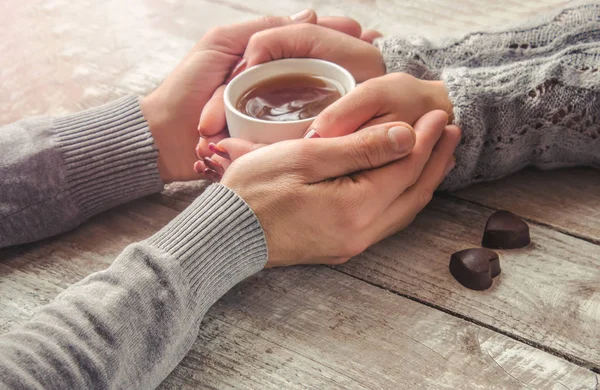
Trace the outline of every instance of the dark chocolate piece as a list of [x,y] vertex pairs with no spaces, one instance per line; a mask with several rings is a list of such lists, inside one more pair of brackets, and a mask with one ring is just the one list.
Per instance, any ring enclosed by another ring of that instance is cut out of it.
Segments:
[[490,216],[486,224],[481,246],[494,249],[511,249],[522,248],[528,245],[530,241],[529,227],[524,221],[509,211],[504,210],[500,210]]
[[457,252],[452,255],[450,261],[449,270],[456,280],[466,287],[475,290],[484,290],[489,288],[492,284],[492,278],[500,274],[501,270],[498,254],[491,250],[483,248],[473,248]]

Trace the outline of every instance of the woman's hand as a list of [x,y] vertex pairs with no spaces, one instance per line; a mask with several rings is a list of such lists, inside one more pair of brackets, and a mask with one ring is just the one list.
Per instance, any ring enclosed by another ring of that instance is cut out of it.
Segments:
[[360,128],[390,121],[403,121],[413,125],[424,114],[433,110],[444,110],[452,119],[452,104],[442,81],[433,81],[421,80],[404,73],[392,73],[375,79],[370,80],[358,86],[352,91],[335,102],[320,113],[307,132],[306,137],[334,137],[348,134]]
[[448,117],[445,112],[437,111],[423,116],[415,125],[415,130],[403,123],[394,122],[373,126],[343,137],[286,141],[261,148],[236,160],[222,177],[222,183],[238,193],[254,210],[266,234],[269,253],[267,267],[313,263],[339,264],[358,254],[371,245],[407,226],[430,200],[434,191],[454,165],[453,154],[460,137],[460,130],[455,126],[447,126]]
[[198,140],[197,126],[200,113],[215,91],[226,79],[235,65],[242,58],[251,37],[258,32],[274,28],[305,23],[312,24],[317,23],[324,28],[337,29],[342,34],[347,33],[354,37],[362,34],[360,25],[352,19],[344,18],[318,18],[312,10],[307,10],[290,17],[264,17],[257,20],[229,26],[216,28],[207,33],[194,47],[163,83],[153,93],[141,100],[141,107],[159,152],[159,172],[164,182],[196,179],[204,177],[195,172],[192,167],[196,159],[194,148]]
[[[350,71],[358,82],[364,81],[385,74],[385,68],[381,54],[378,49],[371,44],[372,40],[381,35],[373,31],[367,31],[352,35],[318,25],[303,24],[285,26],[256,33],[249,41],[242,61],[236,69],[233,76],[248,67],[278,59],[287,58],[315,58],[327,60],[338,64]],[[208,143],[216,143],[229,136],[225,127],[226,126],[223,96],[225,85],[222,85],[215,93],[202,112],[198,128],[202,136],[197,148],[197,154],[199,158],[213,154],[208,149]]]
[[[350,134],[358,129],[382,123],[394,121],[403,121],[412,125],[424,114],[433,110],[443,110],[452,116],[452,105],[442,81],[424,81],[403,73],[395,73],[368,80],[328,107],[317,117],[305,135],[312,138],[317,137],[327,138]],[[235,158],[262,146],[241,139],[227,138],[214,145],[210,145],[209,150],[213,155],[195,163],[195,169],[200,172],[210,172],[207,168],[212,169],[217,175],[211,173],[210,177],[217,181],[219,177]]]

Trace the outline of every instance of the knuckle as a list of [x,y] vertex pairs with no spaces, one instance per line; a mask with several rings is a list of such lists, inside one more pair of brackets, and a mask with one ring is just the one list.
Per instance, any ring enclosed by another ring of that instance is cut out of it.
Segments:
[[361,134],[359,133],[352,142],[350,149],[352,154],[359,165],[359,168],[373,168],[377,167],[384,157],[384,151],[382,147],[376,143],[375,135],[371,133]]
[[400,72],[394,72],[396,73],[391,73],[386,75],[382,77],[382,82],[389,83],[389,82],[400,83],[406,83],[411,81],[415,78],[414,77],[406,73]]
[[255,33],[251,36],[248,42],[247,49],[247,51],[251,51],[262,45],[262,43],[266,41],[270,35],[270,34],[269,30],[264,30]]
[[220,39],[226,32],[226,28],[222,26],[216,26],[218,27],[213,27],[209,29],[207,33],[204,35],[204,39],[206,39],[210,42]]

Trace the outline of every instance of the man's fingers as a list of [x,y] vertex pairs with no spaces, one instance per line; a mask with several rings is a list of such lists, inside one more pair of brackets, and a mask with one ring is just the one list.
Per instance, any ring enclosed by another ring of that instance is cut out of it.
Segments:
[[383,36],[380,32],[373,30],[366,30],[361,32],[360,39],[369,43],[373,43],[374,40]]
[[383,212],[396,199],[401,195],[421,177],[424,167],[430,159],[432,151],[440,139],[447,123],[448,117],[444,111],[434,111],[425,115],[417,121],[414,128],[416,135],[416,143],[407,157],[393,162],[380,168],[358,173],[352,176],[354,181],[376,194],[379,202],[373,202],[371,206],[376,208],[375,215]]
[[309,160],[305,164],[309,182],[316,182],[347,175],[357,172],[381,167],[406,155],[411,151],[415,143],[415,133],[411,126],[402,122],[394,122],[368,128],[344,137],[304,140],[303,149],[300,156],[296,156],[298,160],[305,159]]
[[220,141],[229,137],[229,132],[225,129],[215,135],[206,137],[202,137],[200,138],[196,147],[196,156],[200,159],[209,156],[214,153],[210,151],[209,146],[211,143],[216,144],[220,142]]
[[285,58],[315,58],[322,59],[336,63],[350,71],[358,82],[385,74],[385,67],[379,50],[371,44],[354,37],[326,27],[304,23],[300,24],[262,31],[254,35],[250,40],[244,56],[246,58],[248,67],[263,63]]
[[317,15],[313,10],[307,9],[290,16],[266,16],[253,20],[228,26],[217,27],[210,30],[198,44],[200,50],[206,49],[217,50],[223,53],[239,56],[243,54],[251,37],[258,32],[265,30],[297,23],[311,23],[313,24],[317,22]]
[[412,222],[416,216],[430,201],[434,192],[439,186],[452,168],[454,164],[454,152],[460,140],[461,132],[458,127],[452,125],[446,127],[441,137],[417,182],[391,204],[389,208],[384,211],[376,224],[373,225],[373,244],[402,229]]
[[223,94],[224,96],[225,85],[222,85],[215,91],[209,101],[205,105],[201,113],[198,126],[198,131],[202,136],[206,137],[214,135],[222,131],[226,127],[225,108]]
[[353,37],[357,38],[361,37],[362,31],[362,27],[358,22],[351,18],[343,17],[330,16],[328,17],[319,17],[317,23],[318,25],[335,30]]

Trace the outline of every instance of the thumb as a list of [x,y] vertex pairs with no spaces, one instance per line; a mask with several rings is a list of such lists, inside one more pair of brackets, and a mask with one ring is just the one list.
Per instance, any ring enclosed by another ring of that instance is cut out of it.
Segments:
[[312,143],[312,147],[304,149],[309,151],[308,161],[319,162],[309,167],[308,173],[310,182],[321,181],[383,166],[391,162],[399,159],[410,153],[416,142],[416,134],[411,126],[403,122],[390,122],[369,127],[345,136],[333,138],[325,138],[304,140],[304,142]]

